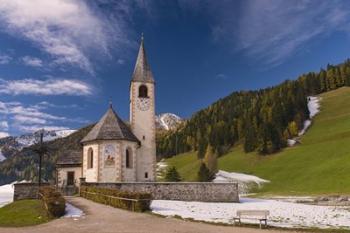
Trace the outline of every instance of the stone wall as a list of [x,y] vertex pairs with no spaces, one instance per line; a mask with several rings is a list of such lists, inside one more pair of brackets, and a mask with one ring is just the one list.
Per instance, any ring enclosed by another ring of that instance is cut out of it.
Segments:
[[[15,184],[14,185],[14,201],[25,199],[37,199],[38,197],[38,183],[17,183]],[[43,183],[42,186],[47,186],[50,184],[46,183]]]
[[86,186],[91,186],[103,188],[109,188],[116,189],[124,191],[137,192],[146,192],[152,194],[153,199],[158,200],[171,200],[192,201],[215,202],[239,202],[238,189],[238,183],[222,183],[200,182],[132,182],[130,183],[82,183]]

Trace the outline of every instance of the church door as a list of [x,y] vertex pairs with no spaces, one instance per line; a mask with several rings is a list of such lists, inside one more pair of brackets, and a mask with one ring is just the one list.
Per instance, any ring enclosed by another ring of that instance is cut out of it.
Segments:
[[74,172],[70,171],[71,172],[67,172],[67,186],[73,186],[74,184],[75,176]]

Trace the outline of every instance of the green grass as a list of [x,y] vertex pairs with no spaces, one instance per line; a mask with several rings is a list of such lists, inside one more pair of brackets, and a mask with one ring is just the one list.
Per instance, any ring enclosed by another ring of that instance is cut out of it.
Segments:
[[46,211],[43,206],[42,201],[38,200],[21,200],[12,203],[0,208],[0,227],[19,227],[35,225],[47,222],[49,221]]
[[[218,163],[219,169],[257,175],[262,178],[270,180],[272,182],[264,186],[259,192],[263,194],[300,195],[341,194],[350,194],[350,88],[346,87],[333,91],[322,94],[321,111],[313,120],[313,124],[301,140],[301,144],[291,148],[287,148],[280,152],[273,155],[261,156],[254,153],[245,154],[241,146],[237,146],[229,153],[221,157]],[[171,165],[176,166],[182,177],[189,181],[195,180],[199,165],[199,161],[196,158],[196,154],[193,152],[180,155],[166,160]]]

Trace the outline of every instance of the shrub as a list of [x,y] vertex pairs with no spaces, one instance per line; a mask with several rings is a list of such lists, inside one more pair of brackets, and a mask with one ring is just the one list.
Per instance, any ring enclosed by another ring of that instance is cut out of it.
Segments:
[[135,192],[130,192],[122,191],[115,189],[102,188],[82,186],[80,188],[80,196],[93,201],[104,204],[112,206],[118,208],[129,210],[137,212],[141,212],[146,211],[150,209],[151,194],[147,193]]
[[199,182],[207,182],[211,181],[215,178],[215,174],[211,173],[210,170],[209,170],[204,162],[202,162],[198,172],[197,175],[198,178],[197,178]]
[[41,187],[39,191],[39,195],[43,201],[45,207],[50,217],[60,217],[64,215],[65,213],[65,200],[60,192],[58,192],[52,187]]
[[178,182],[182,180],[180,175],[177,170],[175,166],[171,166],[173,167],[169,167],[166,171],[165,177],[165,181],[172,182]]

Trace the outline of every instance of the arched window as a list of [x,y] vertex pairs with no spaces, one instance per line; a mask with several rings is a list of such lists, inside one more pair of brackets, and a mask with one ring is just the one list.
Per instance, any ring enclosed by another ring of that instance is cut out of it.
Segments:
[[94,149],[90,148],[88,150],[88,162],[87,166],[88,164],[87,168],[89,169],[93,168],[93,150]]
[[132,156],[132,152],[130,148],[127,148],[125,152],[125,162],[126,168],[132,168],[133,164]]
[[141,85],[139,88],[139,97],[144,98],[148,98],[148,90],[146,86],[145,85]]

